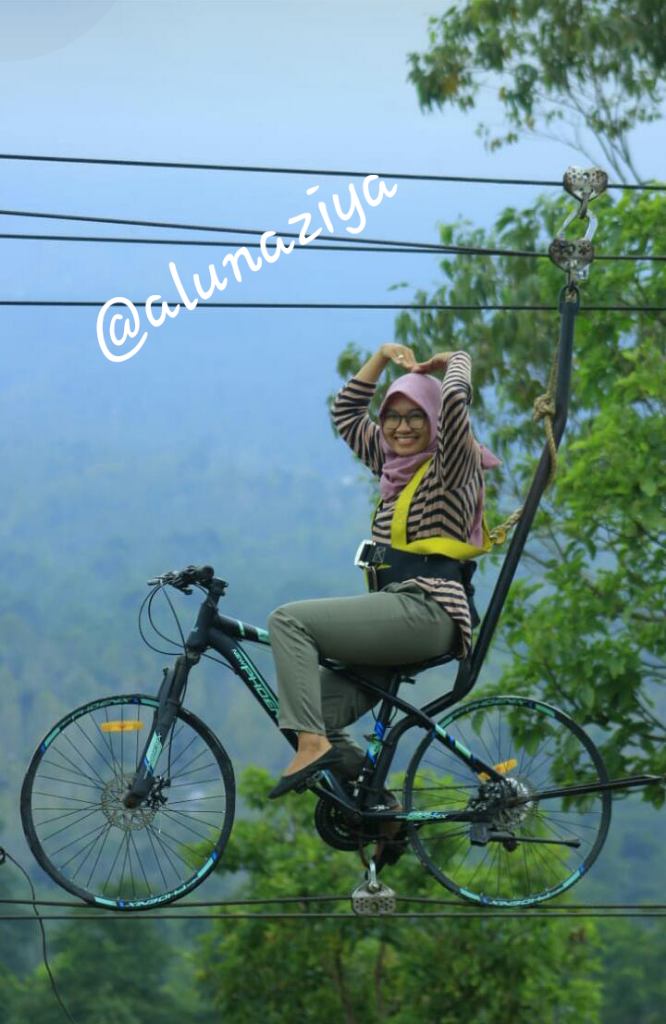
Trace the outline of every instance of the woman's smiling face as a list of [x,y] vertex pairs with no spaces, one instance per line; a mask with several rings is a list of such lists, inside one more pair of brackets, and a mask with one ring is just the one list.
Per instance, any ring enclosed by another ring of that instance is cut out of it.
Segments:
[[398,455],[413,455],[424,450],[428,446],[430,439],[430,425],[427,417],[422,408],[405,396],[397,394],[390,397],[382,416],[382,428],[384,437],[390,449]]

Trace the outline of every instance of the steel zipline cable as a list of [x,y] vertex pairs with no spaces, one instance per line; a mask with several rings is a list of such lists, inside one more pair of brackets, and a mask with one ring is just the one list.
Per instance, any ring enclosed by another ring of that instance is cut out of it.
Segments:
[[[138,167],[256,173],[267,173],[324,176],[338,176],[364,178],[371,174],[376,174],[380,177],[401,180],[537,186],[562,187],[562,181],[466,176],[381,172],[371,171],[318,169],[181,162],[138,160],[26,154],[0,154],[0,160],[5,160]],[[666,184],[641,183],[637,184],[611,183],[606,187],[630,190],[666,190]]]
[[[64,908],[75,910],[78,914],[40,915],[43,920],[106,920],[132,917],[139,920],[169,918],[200,919],[311,918],[358,919],[366,915],[312,912],[267,913],[263,911],[239,914],[218,913],[192,914],[186,911],[215,908],[219,910],[244,907],[278,907],[291,904],[305,905],[350,902],[351,896],[322,896],[301,895],[295,896],[212,901],[187,901],[180,904],[177,910],[138,913],[100,911],[96,906],[76,901],[0,899],[0,905]],[[643,917],[666,916],[666,904],[583,904],[528,908],[518,911],[489,906],[465,905],[459,900],[424,897],[396,897],[396,903],[458,908],[453,912],[430,911],[426,913],[410,911],[385,915],[399,918],[450,917],[482,918],[501,917],[560,917],[575,918],[615,916]],[[27,915],[12,915],[2,913],[0,920],[34,920]]]
[[[543,311],[547,312],[558,311],[558,305],[483,305],[458,304],[370,303],[318,303],[306,302],[302,303],[260,302],[212,302],[207,301],[196,304],[195,309],[238,308],[269,309],[317,309],[326,310],[335,309],[358,310],[408,310],[413,312],[431,310],[456,312],[485,311]],[[0,306],[85,307],[101,308],[106,300],[0,300]],[[666,306],[638,306],[624,305],[610,306],[589,305],[579,307],[579,313],[592,312],[657,313],[666,312]],[[138,308],[145,307],[146,300],[125,300]],[[173,306],[180,304],[177,299],[164,299],[159,299]]]
[[[388,242],[384,244],[372,244],[365,247],[351,245],[347,246],[322,243],[296,247],[291,251],[318,251],[398,253],[440,255],[450,254],[496,256],[512,256],[532,258],[549,258],[549,254],[545,252],[513,250],[466,246],[443,246],[432,243]],[[0,239],[70,242],[170,245],[209,247],[245,247],[249,249],[260,249],[260,243],[237,240],[216,241],[205,239],[158,238],[34,234],[20,233],[0,233]],[[642,261],[659,262],[666,261],[666,254],[595,255],[595,261]],[[298,237],[284,234],[280,237]]]
[[[354,251],[418,252],[432,254],[454,254],[496,256],[511,256],[527,258],[549,258],[549,253],[525,250],[392,240],[330,235],[326,235],[327,242],[344,243],[343,245],[330,245],[323,243],[302,245],[293,249],[326,249]],[[0,208],[0,216],[21,217],[131,226],[262,236],[266,230],[234,227],[103,217],[99,216],[55,213],[40,211],[6,210]],[[97,236],[71,236],[33,235],[22,233],[3,233],[0,238],[10,239],[97,242],[113,242],[129,244],[176,244],[202,246],[243,246],[257,249],[257,243],[232,240],[221,242],[202,240],[124,238]],[[624,260],[666,261],[666,255],[656,254],[634,254],[612,255],[595,254],[595,260],[607,261]],[[295,232],[280,232],[279,237],[285,239],[297,239],[301,236]]]

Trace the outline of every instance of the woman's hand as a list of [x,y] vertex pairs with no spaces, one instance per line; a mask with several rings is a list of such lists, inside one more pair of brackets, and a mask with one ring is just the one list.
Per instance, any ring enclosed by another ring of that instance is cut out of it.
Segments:
[[411,348],[397,343],[384,343],[379,350],[380,354],[386,359],[394,362],[398,366],[404,369],[413,370],[418,366],[415,357]]
[[430,373],[445,372],[450,358],[456,353],[453,352],[441,352],[435,354],[432,358],[424,362],[415,364],[413,368],[413,372],[422,373]]

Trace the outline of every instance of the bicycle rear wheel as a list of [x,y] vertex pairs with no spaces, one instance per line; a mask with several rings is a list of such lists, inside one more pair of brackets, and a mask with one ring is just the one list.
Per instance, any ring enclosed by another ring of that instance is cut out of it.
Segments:
[[233,769],[227,753],[209,728],[192,713],[180,707],[172,730],[171,747],[167,739],[151,794],[139,807],[129,810],[121,801],[132,778],[158,703],[157,698],[140,695],[120,695],[93,701],[68,714],[52,728],[35,753],[26,774],[21,793],[21,816],[25,834],[36,860],[59,885],[89,903],[121,910],[146,910],[181,898],[202,882],[215,867],[228,840],[234,819],[235,789]]
[[[562,711],[542,702],[520,697],[492,697],[471,702],[449,713],[438,725],[449,735],[503,775],[507,783],[493,783],[474,772],[441,742],[434,730],[426,736],[414,754],[405,779],[405,809],[415,814],[408,827],[412,846],[424,866],[444,886],[469,901],[497,906],[526,906],[552,898],[570,888],[589,869],[601,850],[610,822],[612,797],[609,791],[529,800],[531,795],[549,789],[609,781],[602,758],[589,736]],[[476,846],[471,823],[446,821],[417,824],[417,812],[477,810],[494,806],[488,815],[491,831],[507,837]],[[516,797],[524,802],[509,806]]]

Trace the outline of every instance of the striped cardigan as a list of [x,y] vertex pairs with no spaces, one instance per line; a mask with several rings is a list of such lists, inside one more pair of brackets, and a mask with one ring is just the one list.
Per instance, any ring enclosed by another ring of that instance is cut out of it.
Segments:
[[[431,463],[412,499],[407,526],[407,541],[437,536],[448,536],[467,543],[482,482],[481,455],[471,427],[469,411],[473,393],[470,356],[464,350],[451,355],[441,387],[442,400],[438,428],[438,444]],[[367,410],[377,386],[352,377],[336,396],[332,409],[334,426],[354,452],[377,477],[381,477],[383,457],[379,442],[380,429],[368,416]],[[471,650],[472,634],[469,608],[462,583],[443,579],[417,578],[412,580],[436,599],[460,627],[460,642],[454,656],[462,660]],[[372,526],[372,539],[379,543],[390,543],[390,526],[398,495],[380,502]]]

